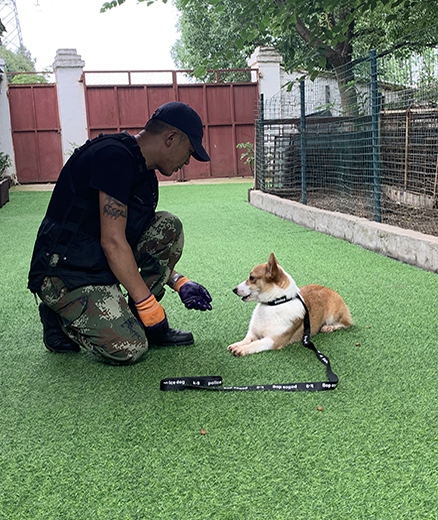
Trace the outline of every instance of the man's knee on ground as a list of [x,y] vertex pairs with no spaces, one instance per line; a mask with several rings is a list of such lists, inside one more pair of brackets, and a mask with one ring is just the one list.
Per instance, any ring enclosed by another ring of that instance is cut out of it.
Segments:
[[95,355],[101,360],[108,364],[121,365],[132,364],[138,361],[148,349],[148,342],[142,325],[133,315],[126,319],[113,320],[110,325],[109,323],[102,327],[87,331],[87,334],[82,334],[77,331],[70,330],[70,337],[75,336],[74,339],[84,348]]
[[128,352],[124,350],[118,352],[114,352],[111,354],[100,352],[99,357],[104,363],[112,365],[121,366],[132,365],[139,361],[143,354],[148,350],[147,345],[146,347],[135,352]]

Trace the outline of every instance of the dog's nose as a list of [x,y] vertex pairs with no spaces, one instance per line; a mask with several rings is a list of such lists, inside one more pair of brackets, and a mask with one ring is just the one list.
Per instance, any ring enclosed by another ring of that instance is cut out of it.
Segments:
[[237,294],[237,290],[238,290],[236,286],[232,291],[236,294]]

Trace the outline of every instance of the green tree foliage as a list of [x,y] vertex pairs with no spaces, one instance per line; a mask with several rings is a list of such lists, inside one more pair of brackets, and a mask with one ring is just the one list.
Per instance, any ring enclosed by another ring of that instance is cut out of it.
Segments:
[[10,83],[17,84],[47,83],[47,80],[44,75],[38,74],[35,73],[35,61],[31,56],[30,52],[26,47],[21,47],[15,52],[0,44],[0,55],[5,61],[5,67],[8,74],[8,79]]
[[[175,49],[175,56],[179,64],[199,66],[203,60],[203,66],[218,68],[227,63],[240,66],[257,44],[268,42],[274,44],[283,56],[286,68],[290,70],[299,66],[312,72],[325,68],[339,67],[351,61],[354,56],[372,47],[378,48],[384,45],[386,49],[393,43],[400,48],[420,49],[438,41],[436,29],[428,32],[428,40],[424,40],[424,29],[438,24],[438,10],[431,0],[222,0],[175,0],[175,5],[182,12],[181,23],[182,39]],[[102,11],[121,5],[127,0],[113,0],[103,4]],[[160,0],[137,0],[148,5]]]
[[354,56],[362,56],[367,53],[369,49],[374,48],[381,52],[390,52],[397,51],[399,56],[407,56],[415,52],[422,52],[427,48],[436,46],[438,42],[438,8],[429,2],[413,0],[405,0],[394,5],[378,4],[376,8],[368,12],[366,17],[359,18],[356,23],[354,45]]
[[0,55],[5,61],[6,72],[14,72],[18,71],[23,72],[35,72],[35,60],[31,58],[31,53],[25,47],[21,47],[15,52],[9,49],[2,45],[0,45]]
[[10,167],[12,163],[10,158],[9,155],[1,151],[0,152],[0,180],[4,177],[6,170]]
[[227,6],[219,15],[211,6],[208,0],[202,0],[188,3],[183,0],[175,0],[175,5],[180,11],[179,27],[182,37],[176,42],[171,51],[172,57],[177,67],[181,69],[194,69],[197,78],[207,79],[209,76],[206,71],[207,68],[221,69],[240,68],[248,68],[247,59],[254,49],[254,45],[263,45],[271,43],[271,38],[258,35],[250,44],[245,42],[237,36],[248,23],[239,4],[232,0],[227,0]]
[[[308,72],[313,79],[322,70],[335,70],[344,109],[351,116],[356,108],[355,77],[351,64],[354,57],[367,52],[371,47],[388,49],[392,46],[400,51],[417,50],[438,43],[438,32],[436,28],[428,31],[424,39],[425,29],[438,23],[438,10],[431,0],[234,0],[175,0],[178,8],[183,14],[181,20],[181,39],[174,49],[174,56],[178,62],[190,68],[219,68],[225,63],[241,65],[244,57],[258,44],[268,42],[274,45],[283,57],[285,69],[289,71],[300,68]],[[123,4],[126,0],[114,0],[103,5],[104,10]],[[154,0],[139,0],[151,4]],[[189,15],[196,21],[191,22]]]
[[3,34],[6,30],[6,29],[1,20],[0,18],[0,45],[1,43],[1,38]]
[[43,83],[47,83],[47,80],[45,76],[40,74],[22,74],[18,73],[20,74],[14,74],[12,78],[11,79],[11,83],[14,84],[28,84]]

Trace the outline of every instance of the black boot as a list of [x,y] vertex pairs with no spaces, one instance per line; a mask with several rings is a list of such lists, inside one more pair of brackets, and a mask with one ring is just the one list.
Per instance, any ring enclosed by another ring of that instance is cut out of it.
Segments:
[[[148,342],[149,343],[156,346],[186,346],[194,344],[194,339],[192,333],[188,331],[183,331],[171,328],[169,326],[166,318],[164,322],[155,327],[146,327],[143,325]],[[129,298],[128,303],[131,310],[135,317],[141,322],[133,300]]]
[[61,317],[44,303],[40,303],[39,308],[40,319],[43,325],[43,340],[44,344],[49,351],[56,353],[69,353],[80,352],[80,347],[65,334],[62,329],[62,322]]
[[160,346],[182,346],[191,345],[194,343],[194,339],[192,333],[188,331],[184,331],[173,329],[169,327],[165,332],[161,331],[154,330],[153,328],[145,328],[146,335],[149,343],[153,345]]

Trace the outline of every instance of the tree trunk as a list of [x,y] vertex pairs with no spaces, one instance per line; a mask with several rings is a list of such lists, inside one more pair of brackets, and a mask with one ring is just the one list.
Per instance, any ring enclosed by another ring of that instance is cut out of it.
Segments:
[[343,66],[335,68],[335,73],[340,93],[343,116],[348,117],[358,117],[360,114],[358,103],[356,85],[353,63],[350,61]]

